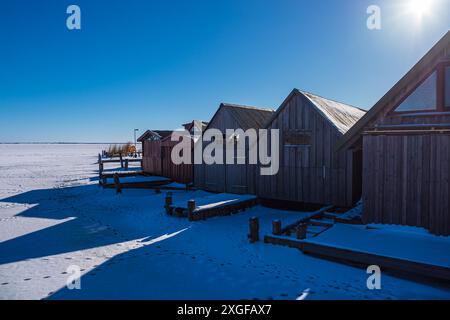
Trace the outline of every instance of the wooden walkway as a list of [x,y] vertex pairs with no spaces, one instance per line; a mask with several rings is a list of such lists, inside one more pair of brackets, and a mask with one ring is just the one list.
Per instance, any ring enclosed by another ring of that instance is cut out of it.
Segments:
[[197,199],[184,202],[171,203],[171,199],[168,203],[166,197],[166,204],[165,208],[167,213],[182,217],[187,217],[191,221],[197,221],[206,219],[217,216],[224,216],[234,214],[256,205],[258,201],[257,197],[253,195],[239,195],[226,193],[222,193],[198,198]]
[[370,253],[347,249],[329,245],[325,245],[311,242],[307,240],[299,240],[290,237],[270,235],[266,235],[263,242],[271,244],[287,246],[301,250],[304,254],[309,254],[334,261],[361,267],[366,268],[371,265],[377,265],[383,270],[393,271],[398,274],[424,278],[430,278],[445,281],[447,285],[450,285],[450,268],[442,266],[407,260]]
[[[321,214],[315,215],[311,218],[307,218],[294,224],[281,228],[275,223],[273,233],[264,235],[264,242],[270,244],[286,246],[299,249],[304,253],[343,263],[366,268],[370,265],[377,265],[383,270],[387,270],[404,276],[443,280],[446,284],[450,285],[450,266],[446,266],[442,264],[434,264],[426,259],[419,260],[391,255],[374,251],[368,247],[363,250],[364,246],[362,245],[357,248],[343,247],[330,240],[323,244],[322,237],[318,236],[332,228],[337,228],[345,225],[340,224],[334,225],[335,221],[334,217],[330,217],[325,211]],[[298,228],[301,224],[307,227],[301,238],[298,237]],[[346,221],[347,225],[356,223],[356,221]],[[324,236],[329,237],[330,233],[325,233]],[[334,233],[334,229],[329,232]],[[361,232],[371,232],[362,230]],[[355,241],[359,241],[356,237]]]
[[[172,180],[163,177],[149,176],[144,175],[140,174],[136,175],[137,174],[125,174],[127,173],[121,175],[117,174],[120,186],[120,188],[143,188],[152,189],[156,187],[160,187],[172,183]],[[114,175],[108,177],[103,176],[101,185],[105,188],[117,188],[117,184],[114,180]]]

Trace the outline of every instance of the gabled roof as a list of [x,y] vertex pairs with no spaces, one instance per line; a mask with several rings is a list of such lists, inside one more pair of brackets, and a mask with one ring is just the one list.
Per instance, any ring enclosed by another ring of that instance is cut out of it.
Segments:
[[293,89],[289,96],[284,101],[266,125],[267,128],[285,107],[292,98],[298,95],[302,96],[307,99],[326,120],[342,134],[348,131],[366,112],[365,110],[346,104],[325,98],[305,91],[301,91],[297,89]]
[[448,54],[450,54],[450,31],[448,31],[419,62],[400,80],[365,114],[342,138],[338,140],[336,147],[338,150],[355,142],[360,133],[366,125],[367,125],[376,117],[378,113],[382,111],[387,104],[398,95],[401,94],[405,87],[416,79],[430,63],[437,59],[446,49]]
[[300,92],[309,99],[323,116],[327,118],[343,135],[367,112],[365,110],[349,105],[339,102],[328,99],[303,91]]
[[[196,141],[197,138],[193,136],[191,131],[195,126],[197,130],[204,131],[204,130],[208,123],[204,121],[198,120],[193,120],[192,122],[186,123],[181,126],[183,126],[185,131],[181,129],[179,129],[172,131],[167,135],[161,138],[162,141],[170,141],[172,137],[172,133],[176,133],[179,136],[186,136],[186,137],[194,139]],[[190,131],[187,134],[186,131]]]
[[148,137],[154,136],[158,137],[161,139],[162,139],[170,135],[171,135],[172,131],[170,130],[146,130],[137,140],[137,141],[142,142],[148,139],[150,138]]
[[183,124],[184,129],[190,131],[195,127],[199,130],[203,131],[206,127],[208,124],[209,123],[201,120],[194,120],[188,123]]
[[226,103],[221,103],[221,104],[209,123],[205,130],[208,129],[210,124],[213,123],[214,119],[217,115],[221,109],[226,109],[238,123],[241,129],[246,130],[252,128],[258,129],[264,127],[268,120],[273,115],[275,111],[273,109],[261,108],[250,106],[241,105]]

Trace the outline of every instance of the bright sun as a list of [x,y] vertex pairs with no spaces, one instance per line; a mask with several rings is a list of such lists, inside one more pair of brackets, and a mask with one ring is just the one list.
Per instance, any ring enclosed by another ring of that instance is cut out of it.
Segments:
[[411,12],[411,13],[415,14],[418,18],[422,18],[424,15],[428,15],[430,13],[431,9],[431,0],[410,0],[409,4],[409,8]]

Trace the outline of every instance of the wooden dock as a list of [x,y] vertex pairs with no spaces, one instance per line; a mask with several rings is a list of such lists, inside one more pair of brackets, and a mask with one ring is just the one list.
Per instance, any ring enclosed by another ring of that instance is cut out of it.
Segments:
[[297,248],[306,254],[310,254],[318,257],[358,267],[366,268],[371,265],[377,265],[383,270],[387,270],[399,274],[411,277],[430,278],[444,281],[450,286],[450,268],[442,266],[407,260],[370,253],[347,249],[329,245],[325,245],[311,242],[307,240],[298,240],[294,238],[290,238],[285,236],[265,235],[264,242],[270,244],[287,246],[293,248]]
[[[370,251],[369,249],[363,250],[344,247],[335,244],[319,242],[320,237],[316,239],[315,237],[333,227],[333,224],[318,234],[311,233],[307,233],[303,239],[299,239],[288,231],[289,228],[285,228],[280,232],[273,231],[272,234],[268,234],[264,236],[264,242],[269,244],[286,246],[298,249],[304,253],[346,264],[366,268],[370,265],[377,265],[383,270],[387,270],[393,273],[408,277],[433,279],[443,281],[450,286],[450,267],[429,263],[426,261],[415,261],[411,259],[401,258],[391,255],[390,256]],[[313,220],[313,224],[317,222]]]
[[[142,174],[129,174],[125,173],[121,174],[115,173],[116,174],[103,176],[101,185],[105,188],[134,188],[151,189],[163,186],[172,183],[172,180],[162,177],[151,176],[147,176]],[[115,175],[118,179],[118,184],[115,180]]]
[[172,203],[166,199],[166,204],[165,208],[167,213],[182,217],[187,217],[191,221],[197,221],[206,219],[217,216],[224,216],[234,214],[254,206],[258,203],[257,197],[252,195],[238,195],[226,193],[222,193],[199,198],[185,202]]

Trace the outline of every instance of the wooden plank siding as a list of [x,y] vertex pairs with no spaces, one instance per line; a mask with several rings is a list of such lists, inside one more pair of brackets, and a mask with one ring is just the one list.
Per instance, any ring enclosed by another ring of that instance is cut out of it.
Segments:
[[145,151],[143,155],[143,172],[154,175],[162,175],[161,149],[161,140],[144,140],[143,143]]
[[[337,206],[348,207],[354,205],[353,192],[353,152],[343,151],[335,153],[334,148],[335,143],[342,137],[342,133],[321,113],[317,109],[303,94],[295,94],[286,100],[272,122],[268,125],[267,129],[280,129],[280,166],[278,174],[271,176],[258,176],[258,195],[263,198],[291,201],[314,204],[332,204]],[[285,137],[294,131],[310,134],[310,143],[293,145],[286,143]]]
[[[249,154],[250,148],[247,140],[245,149],[246,159],[246,164],[237,164],[237,158],[236,145],[234,148],[234,164],[225,164],[226,150],[227,145],[223,145],[224,164],[216,164],[208,165],[204,163],[194,165],[194,185],[198,188],[213,192],[224,192],[238,194],[257,194],[257,185],[256,178],[259,173],[257,164],[249,164]],[[218,129],[225,135],[227,129],[241,129],[245,131],[251,128],[258,130],[270,117],[274,112],[271,110],[236,105],[222,104],[221,105],[211,120],[206,129]],[[204,150],[208,143],[203,141],[202,151]]]
[[[174,181],[180,183],[189,184],[193,182],[193,172],[194,168],[193,164],[175,164],[172,162],[171,155],[173,148],[179,141],[171,141],[170,136],[162,141],[161,146],[161,167],[162,176],[169,178]],[[193,153],[193,145],[191,146],[191,153]],[[193,154],[190,156],[193,162]]]
[[363,222],[368,223],[398,224],[424,227],[436,234],[443,235],[450,233],[449,208],[450,188],[449,184],[450,178],[449,164],[450,160],[450,134],[431,133],[426,135],[382,135],[366,133],[363,137],[364,160],[363,165],[363,189],[364,209]]

